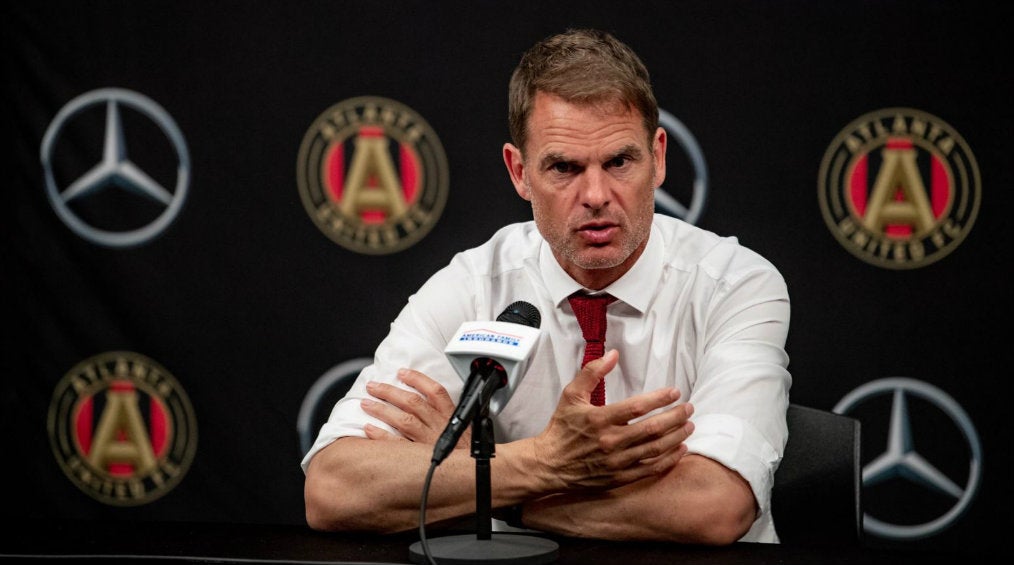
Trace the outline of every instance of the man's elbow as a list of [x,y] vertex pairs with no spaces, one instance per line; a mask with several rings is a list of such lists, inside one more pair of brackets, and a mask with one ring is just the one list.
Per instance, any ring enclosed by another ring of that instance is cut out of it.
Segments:
[[747,501],[737,496],[716,496],[699,507],[706,510],[699,513],[696,530],[698,534],[698,542],[705,545],[720,546],[729,545],[741,539],[750,529],[756,517],[756,507],[752,495]]
[[685,481],[681,490],[685,496],[680,502],[680,514],[684,521],[686,542],[718,546],[731,544],[739,540],[750,530],[757,515],[757,502],[749,483],[736,472],[713,460],[698,456],[688,456],[681,461],[680,478]]
[[363,519],[373,514],[365,502],[357,500],[354,496],[335,497],[333,492],[348,492],[348,489],[323,489],[315,490],[308,487],[304,493],[305,519],[308,526],[313,530],[329,532],[372,531],[386,532],[382,524],[375,524]]
[[305,517],[307,525],[313,530],[322,531],[338,531],[342,530],[342,522],[336,518],[332,509],[316,501],[317,498],[307,493],[304,497],[305,503]]
[[304,489],[305,518],[308,526],[312,529],[320,531],[338,531],[343,529],[342,522],[336,515],[336,509],[332,500],[322,494],[322,489],[315,487],[315,481],[313,475],[308,473]]
[[327,519],[325,514],[318,508],[308,503],[306,505],[305,515],[306,523],[311,529],[319,531],[332,531],[336,530],[335,523]]
[[314,457],[307,469],[304,486],[304,506],[306,523],[312,529],[320,531],[347,531],[355,528],[352,518],[356,512],[353,507],[356,503],[352,495],[336,496],[336,493],[355,493],[341,484],[342,474],[333,453],[320,452]]
[[754,520],[754,511],[745,512],[735,508],[725,508],[712,513],[712,519],[703,526],[701,544],[719,546],[729,545],[739,540],[748,532]]

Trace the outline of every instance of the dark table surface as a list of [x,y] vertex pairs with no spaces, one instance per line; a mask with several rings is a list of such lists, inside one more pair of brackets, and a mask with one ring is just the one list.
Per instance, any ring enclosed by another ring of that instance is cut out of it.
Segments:
[[[418,531],[394,535],[342,534],[316,532],[304,526],[201,523],[119,523],[80,521],[52,523],[33,522],[4,525],[0,537],[0,561],[133,564],[150,563],[410,563],[410,547],[420,541]],[[840,547],[776,544],[737,543],[726,547],[705,547],[666,543],[618,542],[545,536],[559,544],[557,563],[562,564],[684,565],[767,564],[880,564],[891,565],[939,563],[955,564],[964,562],[964,557],[935,552],[874,549],[860,545]],[[469,532],[427,531],[429,542],[450,535],[475,535]]]

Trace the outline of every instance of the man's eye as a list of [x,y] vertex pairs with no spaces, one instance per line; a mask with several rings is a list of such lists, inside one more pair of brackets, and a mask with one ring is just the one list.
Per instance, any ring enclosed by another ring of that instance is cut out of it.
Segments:
[[570,164],[565,162],[557,162],[550,166],[552,171],[557,173],[561,173],[561,174],[570,172],[572,170]]
[[608,164],[609,167],[623,167],[629,161],[628,157],[624,156],[617,156],[609,161]]

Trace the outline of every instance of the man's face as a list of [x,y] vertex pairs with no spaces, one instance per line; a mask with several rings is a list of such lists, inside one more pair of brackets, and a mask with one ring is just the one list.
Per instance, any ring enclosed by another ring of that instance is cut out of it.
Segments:
[[649,141],[639,112],[621,105],[573,105],[553,95],[539,92],[536,96],[528,125],[529,133],[524,153],[510,143],[504,146],[504,159],[518,194],[531,202],[535,223],[561,265],[573,278],[588,288],[603,288],[621,276],[634,264],[646,245],[654,209],[654,188],[664,181],[666,134],[660,127]]

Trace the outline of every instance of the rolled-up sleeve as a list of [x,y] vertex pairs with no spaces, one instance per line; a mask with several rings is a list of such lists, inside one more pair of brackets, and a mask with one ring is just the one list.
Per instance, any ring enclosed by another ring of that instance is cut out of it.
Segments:
[[784,348],[789,325],[789,299],[784,281],[779,273],[772,267],[750,271],[738,278],[725,278],[698,318],[702,323],[696,379],[690,399],[695,408],[695,431],[686,443],[690,452],[708,457],[739,473],[750,485],[758,506],[758,519],[746,540],[777,542],[770,513],[771,490],[787,439],[786,415],[792,378],[787,368],[789,360]]

